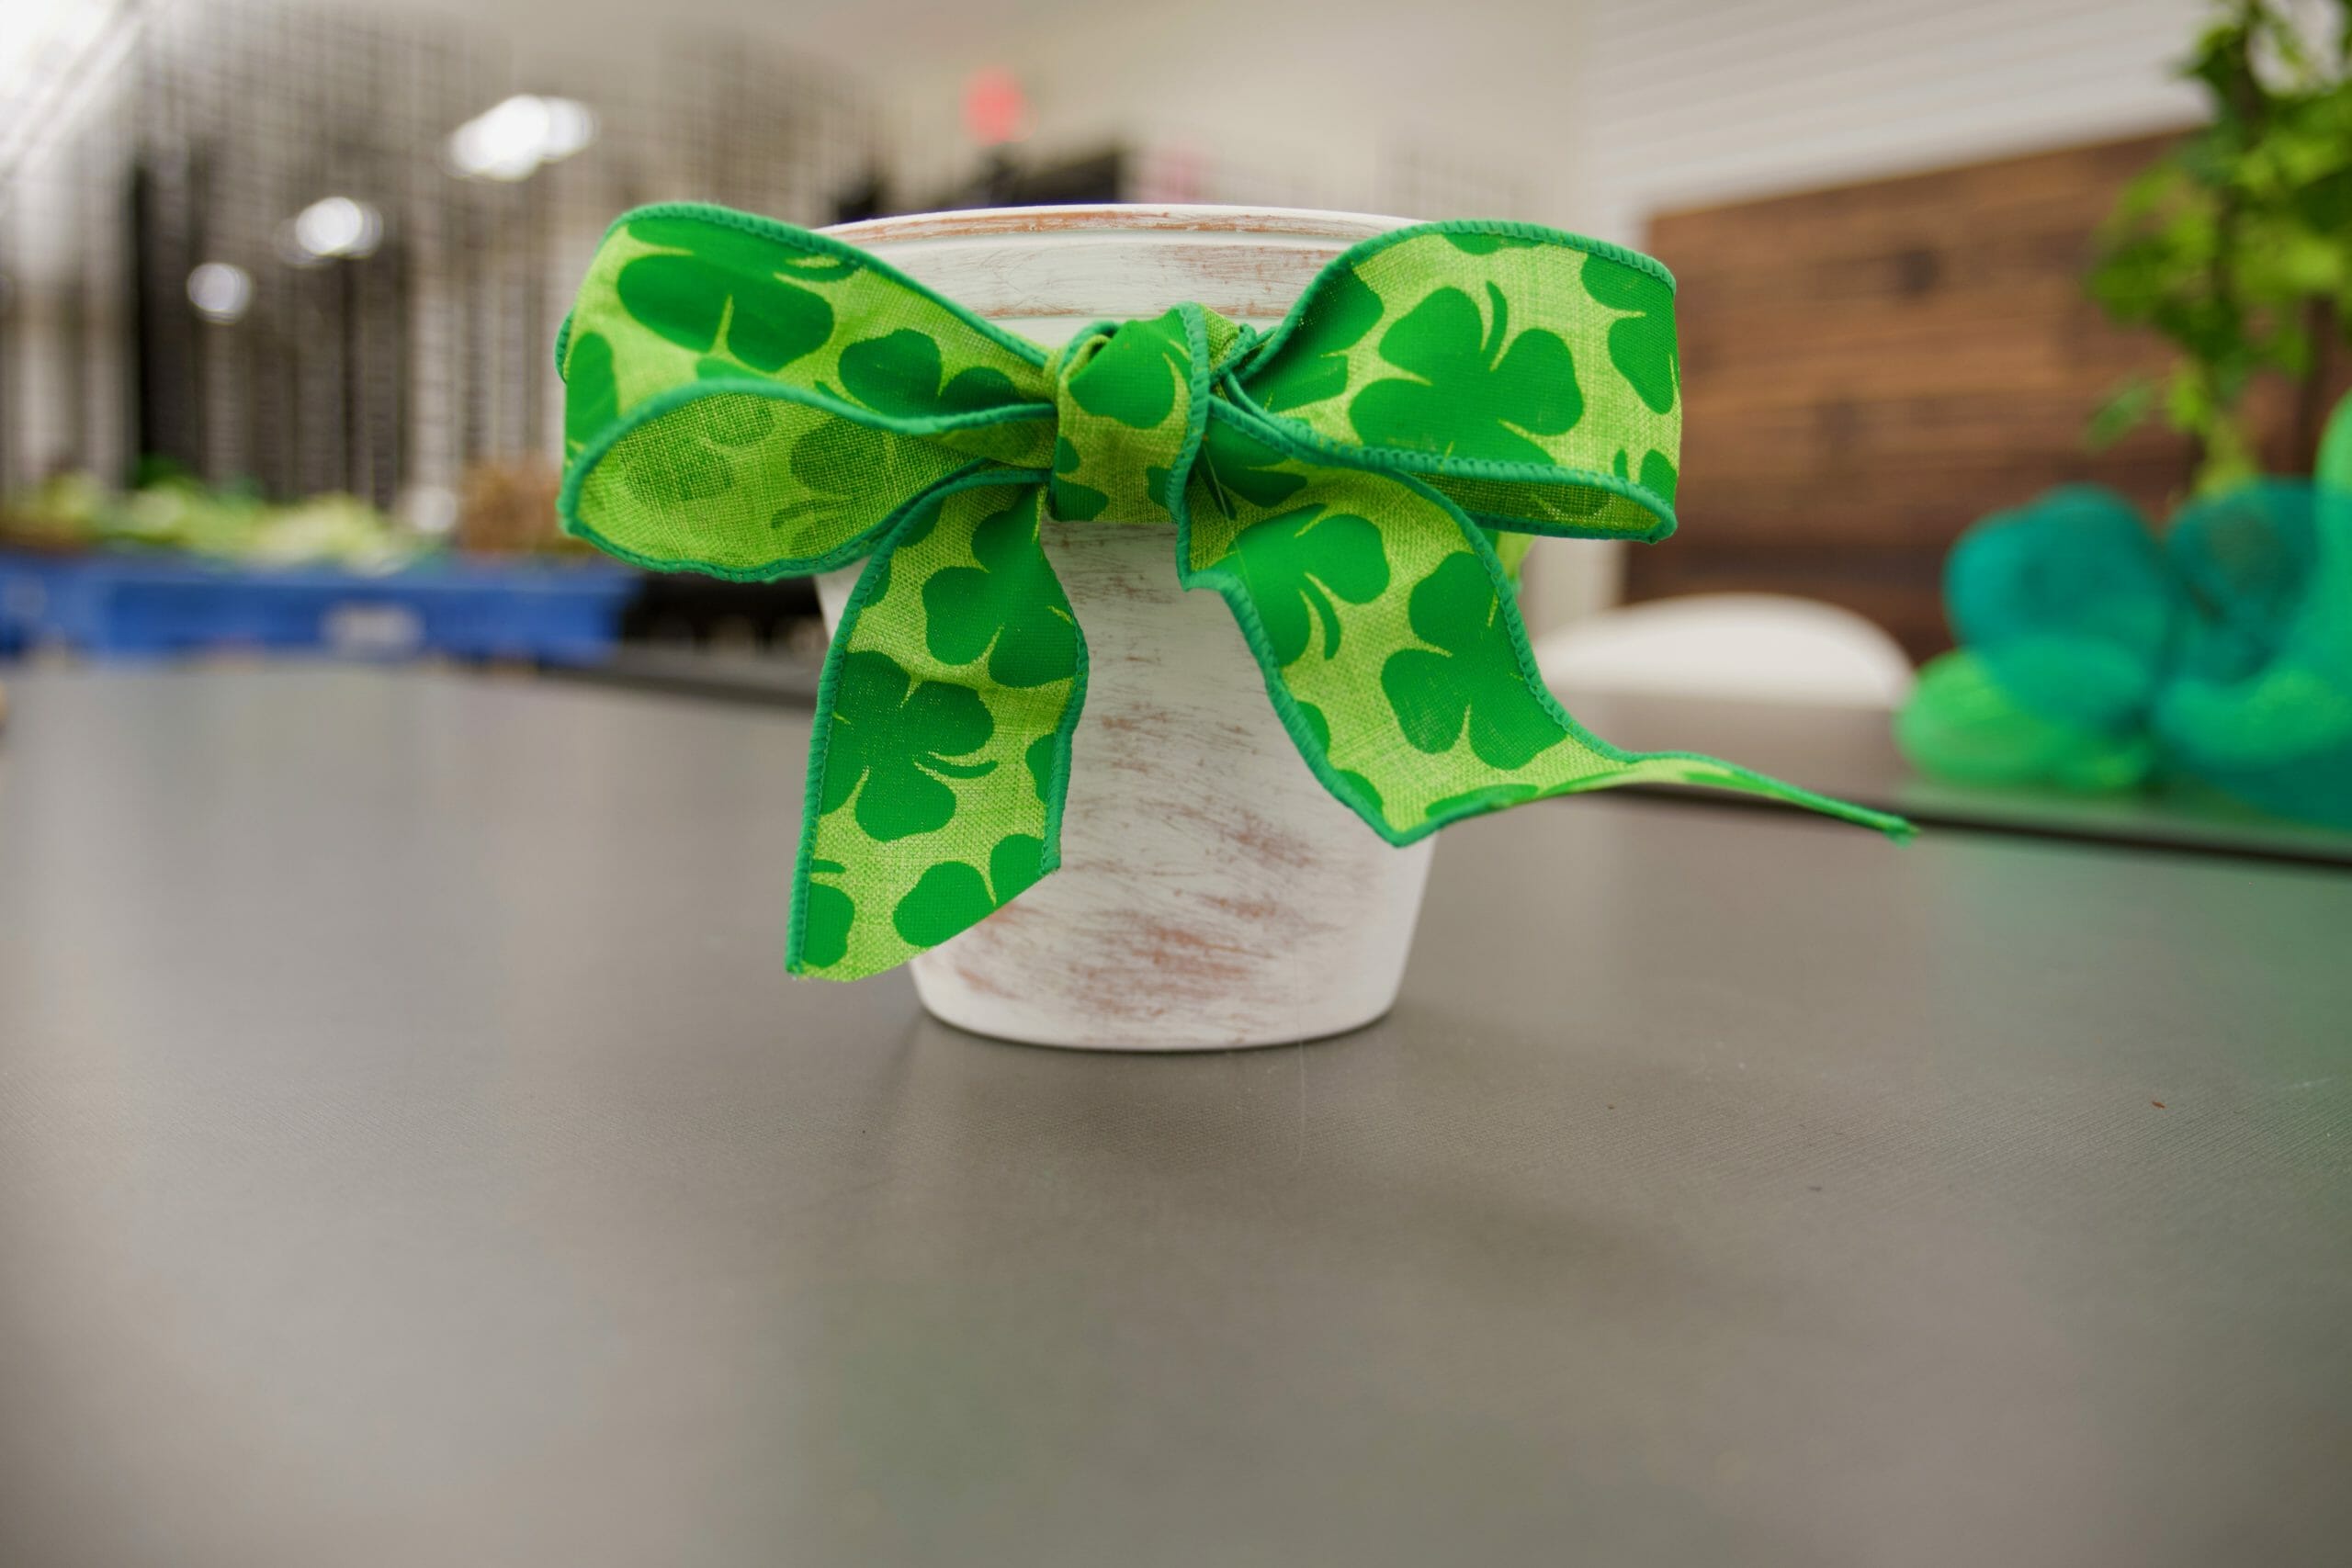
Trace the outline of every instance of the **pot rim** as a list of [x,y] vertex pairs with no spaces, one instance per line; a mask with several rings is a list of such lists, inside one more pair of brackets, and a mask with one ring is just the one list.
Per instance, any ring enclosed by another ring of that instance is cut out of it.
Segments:
[[1259,234],[1272,237],[1355,241],[1412,225],[1412,220],[1360,213],[1288,208],[1197,204],[1100,203],[963,209],[883,217],[832,226],[820,231],[861,247],[911,242],[1073,232],[1170,232]]

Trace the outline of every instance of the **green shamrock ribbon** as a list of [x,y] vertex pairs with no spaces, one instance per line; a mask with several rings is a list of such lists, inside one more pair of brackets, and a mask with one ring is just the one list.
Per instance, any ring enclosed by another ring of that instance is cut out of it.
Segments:
[[605,237],[557,349],[567,387],[564,525],[613,554],[648,567],[760,581],[866,562],[834,635],[820,684],[786,963],[795,973],[855,979],[888,969],[987,917],[1052,870],[1086,672],[1086,645],[1039,541],[1040,518],[1171,527],[1177,581],[1225,597],[1307,767],[1380,836],[1401,846],[1457,819],[1532,799],[1639,781],[1712,785],[1775,797],[1902,835],[1905,825],[1701,755],[1628,753],[1592,738],[1549,694],[1530,651],[1507,565],[1534,535],[1653,540],[1671,531],[1679,403],[1670,276],[1646,256],[1517,222],[1453,222],[1405,228],[1360,243],[1325,267],[1282,324],[1264,335],[1190,303],[1148,321],[1098,323],[1049,355],[838,240],[714,207],[668,205],[626,214]]

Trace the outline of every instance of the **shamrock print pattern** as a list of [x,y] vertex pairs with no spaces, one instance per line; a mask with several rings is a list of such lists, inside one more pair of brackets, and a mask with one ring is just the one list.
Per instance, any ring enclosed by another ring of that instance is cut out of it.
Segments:
[[[1327,657],[1268,658],[1271,691],[1294,715],[1291,733],[1334,792],[1391,841],[1407,842],[1455,818],[1533,798],[1641,779],[1679,779],[1693,762],[1619,753],[1577,729],[1526,673],[1525,639],[1502,568],[1483,531],[1433,496],[1406,492],[1384,476],[1327,468],[1308,475],[1299,497],[1303,510],[1377,519],[1389,577],[1384,589],[1362,604],[1326,595],[1341,635]],[[1245,600],[1270,628],[1283,613],[1240,566],[1241,539],[1279,513],[1252,514],[1241,529],[1225,536],[1196,515],[1191,581],[1216,586],[1229,599]],[[1321,613],[1295,595],[1291,612],[1308,631],[1284,634],[1312,647]]]
[[1264,508],[1281,506],[1306,483],[1303,476],[1277,470],[1288,459],[1281,451],[1244,432],[1238,425],[1224,418],[1209,419],[1194,467],[1194,481],[1204,489],[1209,502],[1225,518],[1238,518],[1243,506]]
[[1486,256],[1506,248],[1534,248],[1544,243],[1538,239],[1496,232],[1477,232],[1448,231],[1443,236],[1445,242],[1464,254],[1475,256]]
[[684,347],[727,355],[753,370],[772,372],[823,345],[833,331],[833,310],[821,294],[784,280],[779,273],[806,268],[809,260],[757,235],[664,218],[649,218],[628,224],[630,237],[665,249],[628,263],[619,272],[616,287],[622,308],[653,333]]
[[1470,295],[1451,286],[1433,290],[1382,336],[1378,349],[1385,361],[1410,375],[1373,381],[1352,399],[1349,417],[1359,438],[1374,446],[1432,451],[1443,456],[1550,465],[1554,458],[1531,434],[1556,435],[1576,426],[1584,406],[1570,350],[1559,335],[1539,327],[1510,334],[1509,299],[1491,282],[1485,287],[1490,313],[1484,323]]
[[[1331,732],[1329,721],[1320,709],[1312,704],[1301,702],[1297,705],[1299,714],[1308,728],[1317,753],[1328,758],[1331,746]],[[1382,798],[1376,787],[1362,773],[1350,771],[1335,770],[1335,775],[1344,786],[1356,792],[1365,806],[1376,814],[1382,810]]]
[[970,545],[979,565],[936,570],[922,585],[929,651],[944,663],[960,666],[986,657],[989,678],[1010,688],[1034,687],[1069,680],[1076,673],[1077,637],[1068,602],[1038,543],[1038,491],[1032,490],[977,526]]
[[1263,519],[1240,530],[1232,549],[1278,665],[1287,666],[1302,657],[1310,644],[1313,621],[1321,626],[1321,656],[1328,660],[1340,651],[1343,632],[1332,599],[1361,605],[1372,603],[1389,586],[1389,571],[1379,529],[1363,516],[1327,513],[1323,508],[1310,506]]
[[913,419],[977,412],[1018,401],[1015,388],[1006,373],[989,366],[974,366],[943,380],[944,367],[939,343],[928,333],[903,328],[875,338],[857,341],[842,350],[838,372],[851,399],[882,412]]
[[1425,753],[1451,750],[1466,728],[1471,747],[1478,760],[1495,768],[1516,769],[1566,737],[1532,688],[1508,626],[1499,617],[1499,595],[1478,555],[1453,553],[1411,591],[1408,615],[1413,634],[1433,649],[1408,649],[1391,655],[1382,671],[1381,682],[1408,744]]
[[1380,320],[1385,309],[1380,296],[1350,269],[1338,268],[1312,298],[1306,314],[1281,355],[1262,375],[1253,378],[1250,390],[1261,407],[1278,414],[1338,396],[1348,389],[1351,375],[1350,352]]
[[1324,273],[1286,325],[1262,341],[1195,305],[1091,333],[1056,356],[1009,337],[831,241],[706,209],[663,209],[631,216],[606,236],[566,332],[566,525],[631,560],[746,578],[805,572],[867,558],[831,649],[810,771],[788,962],[797,974],[876,974],[982,919],[1051,871],[1086,674],[1085,644],[1038,539],[1042,513],[1114,525],[1175,519],[1179,581],[1222,593],[1241,621],[1286,727],[1319,777],[1391,842],[1407,842],[1461,815],[1642,777],[1710,783],[1825,804],[1706,758],[1624,754],[1578,729],[1534,678],[1507,568],[1536,531],[1648,537],[1671,527],[1679,396],[1670,329],[1671,280],[1640,257],[1515,226],[1419,228],[1358,245]]
[[821,969],[838,963],[846,954],[856,911],[854,902],[847,892],[832,883],[813,880],[818,876],[841,876],[849,869],[838,862],[816,860],[809,864],[810,879],[803,885],[797,921],[800,933],[800,953],[809,967]]
[[[840,954],[827,961],[804,929],[797,972],[851,975],[887,968],[937,936],[922,913],[992,908],[971,897],[967,872],[1005,897],[1009,880],[989,866],[992,848],[1010,836],[1037,843],[1036,865],[1052,865],[1060,778],[1084,682],[1083,642],[1037,540],[1040,491],[1034,479],[969,483],[913,509],[867,563],[828,657],[837,671],[821,795],[808,826],[814,857],[856,868],[845,884],[861,911]],[[850,754],[842,750],[860,705],[885,709],[885,746],[901,795],[912,772],[924,809],[919,818],[872,823],[839,804],[847,795],[831,770],[864,761],[863,737]],[[875,657],[891,658],[911,679],[902,698],[895,682],[854,704],[848,697],[853,677]],[[902,905],[926,942],[912,944],[895,917]],[[953,705],[952,733],[934,712],[916,716],[922,704]],[[945,883],[931,874],[953,862],[967,866]],[[928,751],[916,741],[922,733],[934,737]],[[921,830],[890,837],[902,825]]]
[[1142,431],[1161,427],[1177,405],[1190,357],[1181,317],[1172,311],[1153,320],[1125,323],[1108,335],[1067,376],[1065,383],[1070,400],[1087,412]]
[[1052,475],[1048,484],[1052,513],[1060,520],[1090,521],[1101,516],[1111,502],[1106,492],[1078,482],[1074,477],[1081,460],[1075,444],[1066,437],[1057,438]]
[[694,400],[676,412],[666,423],[660,448],[625,469],[624,482],[650,505],[674,507],[709,500],[736,489],[738,465],[750,449],[762,445],[775,429],[774,411],[756,398],[737,394],[723,394]]
[[935,946],[981,920],[1041,879],[1044,844],[1041,839],[1017,834],[1001,839],[990,852],[987,874],[967,862],[951,859],[930,867],[893,911],[893,923],[899,934],[916,949]]
[[613,349],[610,341],[600,333],[588,332],[573,335],[569,344],[562,374],[566,384],[565,440],[568,457],[573,456],[615,422],[620,410]]
[[[1044,352],[989,335],[967,318],[815,236],[660,208],[622,221],[599,251],[566,332],[566,444],[573,462],[564,510],[580,536],[638,564],[754,581],[827,568],[875,531],[914,491],[978,458],[1041,463],[1051,449]],[[985,405],[1029,414],[928,437],[842,420],[831,407],[863,393],[910,424],[928,392],[933,413]]]
[[1181,307],[1148,321],[1136,321],[1073,341],[1057,359],[1057,412],[1060,440],[1049,485],[1055,515],[1064,519],[1119,523],[1166,522],[1171,514],[1167,480],[1187,442],[1192,407],[1191,318],[1201,317],[1212,358],[1237,329],[1192,307]]
[[1586,290],[1595,302],[1610,310],[1627,312],[1609,324],[1607,334],[1609,357],[1647,407],[1662,414],[1673,409],[1679,397],[1679,365],[1671,314],[1672,292],[1653,276],[1611,263],[1599,255],[1588,255],[1579,276]]
[[868,836],[884,842],[944,828],[956,812],[956,796],[944,780],[979,776],[996,768],[994,761],[964,761],[989,741],[994,727],[987,706],[969,687],[915,680],[888,654],[860,650],[842,659],[833,695],[831,731],[820,811],[829,814],[855,800],[854,819]]
[[[1584,478],[1613,479],[1616,454],[1627,450],[1634,471],[1659,476],[1672,467],[1679,443],[1679,400],[1657,407],[1657,345],[1671,352],[1672,281],[1645,257],[1511,228],[1444,227],[1372,243],[1326,272],[1298,308],[1295,327],[1271,335],[1261,363],[1243,376],[1255,400],[1327,439],[1386,447],[1475,516],[1525,519],[1543,533],[1590,537],[1652,539],[1672,530],[1671,497]],[[1480,409],[1477,394],[1517,378],[1523,366],[1528,381],[1557,386],[1557,396]],[[1464,457],[1522,467],[1528,478],[1449,473],[1439,465]],[[1327,333],[1318,329],[1328,313],[1347,330]],[[1360,294],[1375,307],[1334,305]],[[1515,366],[1509,357],[1520,340],[1530,345]],[[1396,330],[1419,310],[1419,318],[1399,337]],[[1564,363],[1572,380],[1552,381]]]

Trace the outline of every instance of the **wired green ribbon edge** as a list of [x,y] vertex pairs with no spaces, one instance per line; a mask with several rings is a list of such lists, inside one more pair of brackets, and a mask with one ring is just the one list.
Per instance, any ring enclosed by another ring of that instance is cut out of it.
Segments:
[[1177,581],[1226,599],[1299,753],[1328,790],[1393,845],[1528,799],[1638,782],[1709,785],[1770,796],[1905,837],[1908,825],[1695,753],[1630,753],[1596,739],[1562,709],[1543,682],[1518,613],[1510,570],[1533,535],[1652,540],[1672,532],[1680,400],[1670,275],[1637,253],[1523,223],[1468,220],[1408,227],[1360,243],[1325,267],[1282,323],[1263,335],[1192,303],[1144,321],[1097,323],[1053,353],[995,326],[859,250],[827,236],[712,206],[663,204],[626,214],[607,231],[558,343],[566,395],[567,471],[559,507],[566,530],[638,565],[757,581],[865,563],[833,637],[820,682],[786,956],[792,972],[849,980],[882,972],[976,924],[1052,871],[1087,670],[1086,643],[1040,543],[1040,521],[1171,525]]

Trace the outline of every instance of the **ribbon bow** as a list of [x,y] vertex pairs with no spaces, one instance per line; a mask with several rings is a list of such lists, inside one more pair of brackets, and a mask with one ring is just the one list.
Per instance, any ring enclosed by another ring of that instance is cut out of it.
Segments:
[[1922,770],[1964,784],[2039,784],[2087,793],[2128,789],[2164,774],[2190,778],[2283,815],[2352,828],[2352,415],[2338,415],[2335,442],[2340,473],[2319,483],[2270,479],[2191,503],[2159,540],[2124,497],[2093,486],[2055,490],[2026,507],[1984,518],[1960,539],[1946,563],[1946,607],[1962,649],[1930,662],[1895,726],[1898,743]]
[[1670,276],[1646,256],[1515,222],[1454,222],[1407,228],[1362,243],[1325,267],[1282,324],[1265,336],[1190,303],[1147,321],[1100,323],[1048,355],[838,240],[721,209],[673,204],[628,213],[606,233],[557,347],[567,387],[565,527],[643,566],[760,581],[866,562],[831,641],[820,689],[786,963],[793,972],[852,979],[883,971],[973,925],[1051,871],[1086,674],[1086,645],[1038,538],[1040,518],[1171,527],[1177,580],[1225,597],[1307,767],[1379,835],[1401,846],[1459,818],[1531,799],[1639,781],[1707,784],[1773,796],[1900,834],[1905,825],[1702,756],[1628,753],[1593,739],[1559,707],[1538,675],[1493,534],[1654,539],[1671,531],[1679,400]]

